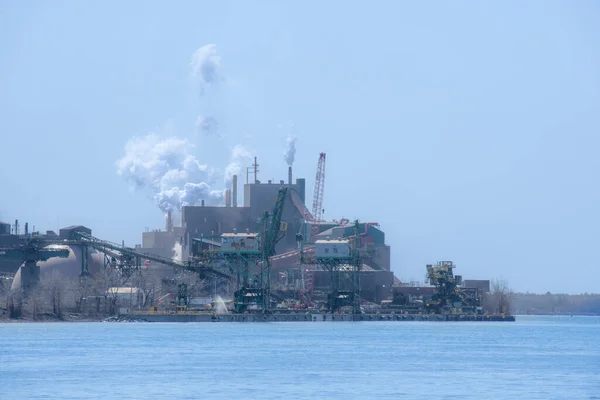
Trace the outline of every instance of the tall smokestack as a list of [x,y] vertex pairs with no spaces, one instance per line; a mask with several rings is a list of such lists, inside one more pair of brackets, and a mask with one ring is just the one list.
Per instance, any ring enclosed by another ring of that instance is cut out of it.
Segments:
[[292,186],[292,166],[289,166],[288,169],[288,185]]
[[233,185],[232,192],[232,201],[233,207],[237,207],[237,175],[233,175],[232,180],[232,187]]
[[170,209],[167,211],[166,222],[166,230],[167,232],[171,232],[173,229],[172,213]]
[[231,207],[231,193],[230,189],[227,189],[225,193],[225,199],[226,207]]

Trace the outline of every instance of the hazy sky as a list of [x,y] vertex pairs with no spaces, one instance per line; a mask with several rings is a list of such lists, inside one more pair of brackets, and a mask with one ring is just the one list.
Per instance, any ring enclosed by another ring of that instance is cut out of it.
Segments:
[[[0,220],[28,222],[40,231],[73,224],[88,225],[99,238],[140,244],[143,228],[163,228],[163,217],[149,188],[133,191],[130,182],[117,174],[117,161],[126,155],[125,143],[154,131],[158,142],[174,135],[190,142],[178,142],[193,160],[224,171],[237,144],[259,158],[259,179],[286,179],[287,169],[283,154],[288,133],[298,137],[294,175],[307,178],[309,207],[319,151],[326,151],[325,217],[379,221],[392,248],[393,271],[403,280],[423,280],[426,264],[449,258],[465,278],[505,278],[516,291],[600,292],[596,277],[600,234],[600,4],[594,1],[414,2],[302,2],[98,1],[5,1],[0,3]],[[202,90],[190,64],[195,50],[213,43],[215,70],[201,70],[212,83]],[[218,121],[218,132],[196,129],[199,115]],[[216,178],[210,190],[224,188],[223,178]]]

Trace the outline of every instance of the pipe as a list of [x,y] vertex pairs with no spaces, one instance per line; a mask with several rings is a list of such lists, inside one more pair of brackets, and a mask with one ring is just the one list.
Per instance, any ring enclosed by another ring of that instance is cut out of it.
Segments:
[[233,207],[237,207],[237,175],[233,175],[232,182],[232,187],[233,185],[232,192],[232,201]]

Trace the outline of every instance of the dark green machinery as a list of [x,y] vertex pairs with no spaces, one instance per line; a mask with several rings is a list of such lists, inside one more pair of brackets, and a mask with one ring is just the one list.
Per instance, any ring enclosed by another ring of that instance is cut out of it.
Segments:
[[235,280],[234,303],[235,311],[239,313],[249,311],[254,308],[268,314],[270,307],[270,268],[271,264],[270,257],[275,256],[275,246],[284,237],[287,225],[281,221],[286,198],[288,193],[288,186],[279,189],[272,213],[265,212],[259,224],[258,233],[226,233],[218,237],[193,239],[195,248],[201,248],[194,251],[194,260],[201,264],[218,268],[218,265],[226,265]]
[[480,305],[480,299],[477,291],[472,292],[460,289],[461,277],[454,275],[453,270],[455,266],[452,261],[441,261],[434,265],[427,265],[427,279],[431,285],[436,286],[436,292],[432,297],[431,301],[426,304],[426,310],[437,314],[442,313],[458,313],[466,311],[471,312],[475,312]]
[[0,257],[12,260],[23,261],[24,265],[21,269],[21,286],[26,290],[30,289],[38,283],[40,278],[40,268],[37,264],[38,261],[46,261],[53,257],[67,258],[69,255],[69,250],[60,248],[46,248],[44,243],[37,239],[33,238],[27,240],[26,244],[9,248],[0,249]]
[[261,234],[259,238],[260,258],[256,259],[259,270],[259,275],[254,278],[251,285],[243,286],[234,293],[236,312],[245,312],[251,304],[260,306],[263,313],[270,313],[270,307],[271,298],[270,287],[271,283],[270,271],[271,263],[270,258],[276,254],[275,249],[277,243],[284,237],[287,226],[281,222],[284,206],[288,191],[288,187],[283,186],[278,192],[272,213],[265,212],[261,221]]
[[[355,233],[351,238],[340,240],[320,240],[315,243],[315,262],[325,270],[329,272],[330,284],[327,300],[327,307],[329,312],[334,313],[343,307],[351,306],[353,314],[357,315],[361,314],[360,299],[360,272],[361,268],[359,227],[359,221],[355,220]],[[353,243],[350,239],[355,239]]]

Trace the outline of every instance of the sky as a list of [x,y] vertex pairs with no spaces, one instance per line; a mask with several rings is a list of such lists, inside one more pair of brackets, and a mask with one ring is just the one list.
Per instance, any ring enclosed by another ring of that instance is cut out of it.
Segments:
[[[182,202],[198,190],[220,191],[226,187],[225,171],[230,165],[245,170],[249,157],[259,157],[259,179],[287,179],[287,163],[283,156],[288,136],[296,137],[295,176],[307,178],[307,199],[310,207],[319,152],[327,152],[324,205],[326,219],[348,218],[379,222],[392,251],[392,269],[401,280],[424,280],[425,265],[448,259],[456,263],[456,273],[470,279],[504,279],[514,291],[577,293],[600,291],[596,278],[600,232],[600,4],[594,1],[416,2],[326,2],[128,1],[79,2],[73,1],[0,2],[0,220],[28,222],[40,231],[78,224],[89,226],[96,237],[132,245],[141,242],[141,231],[164,227],[164,216],[154,197],[169,185],[151,174],[164,157],[195,170],[178,169],[173,181],[206,178],[211,185],[165,195],[168,201]],[[145,176],[133,185],[132,170]]]

